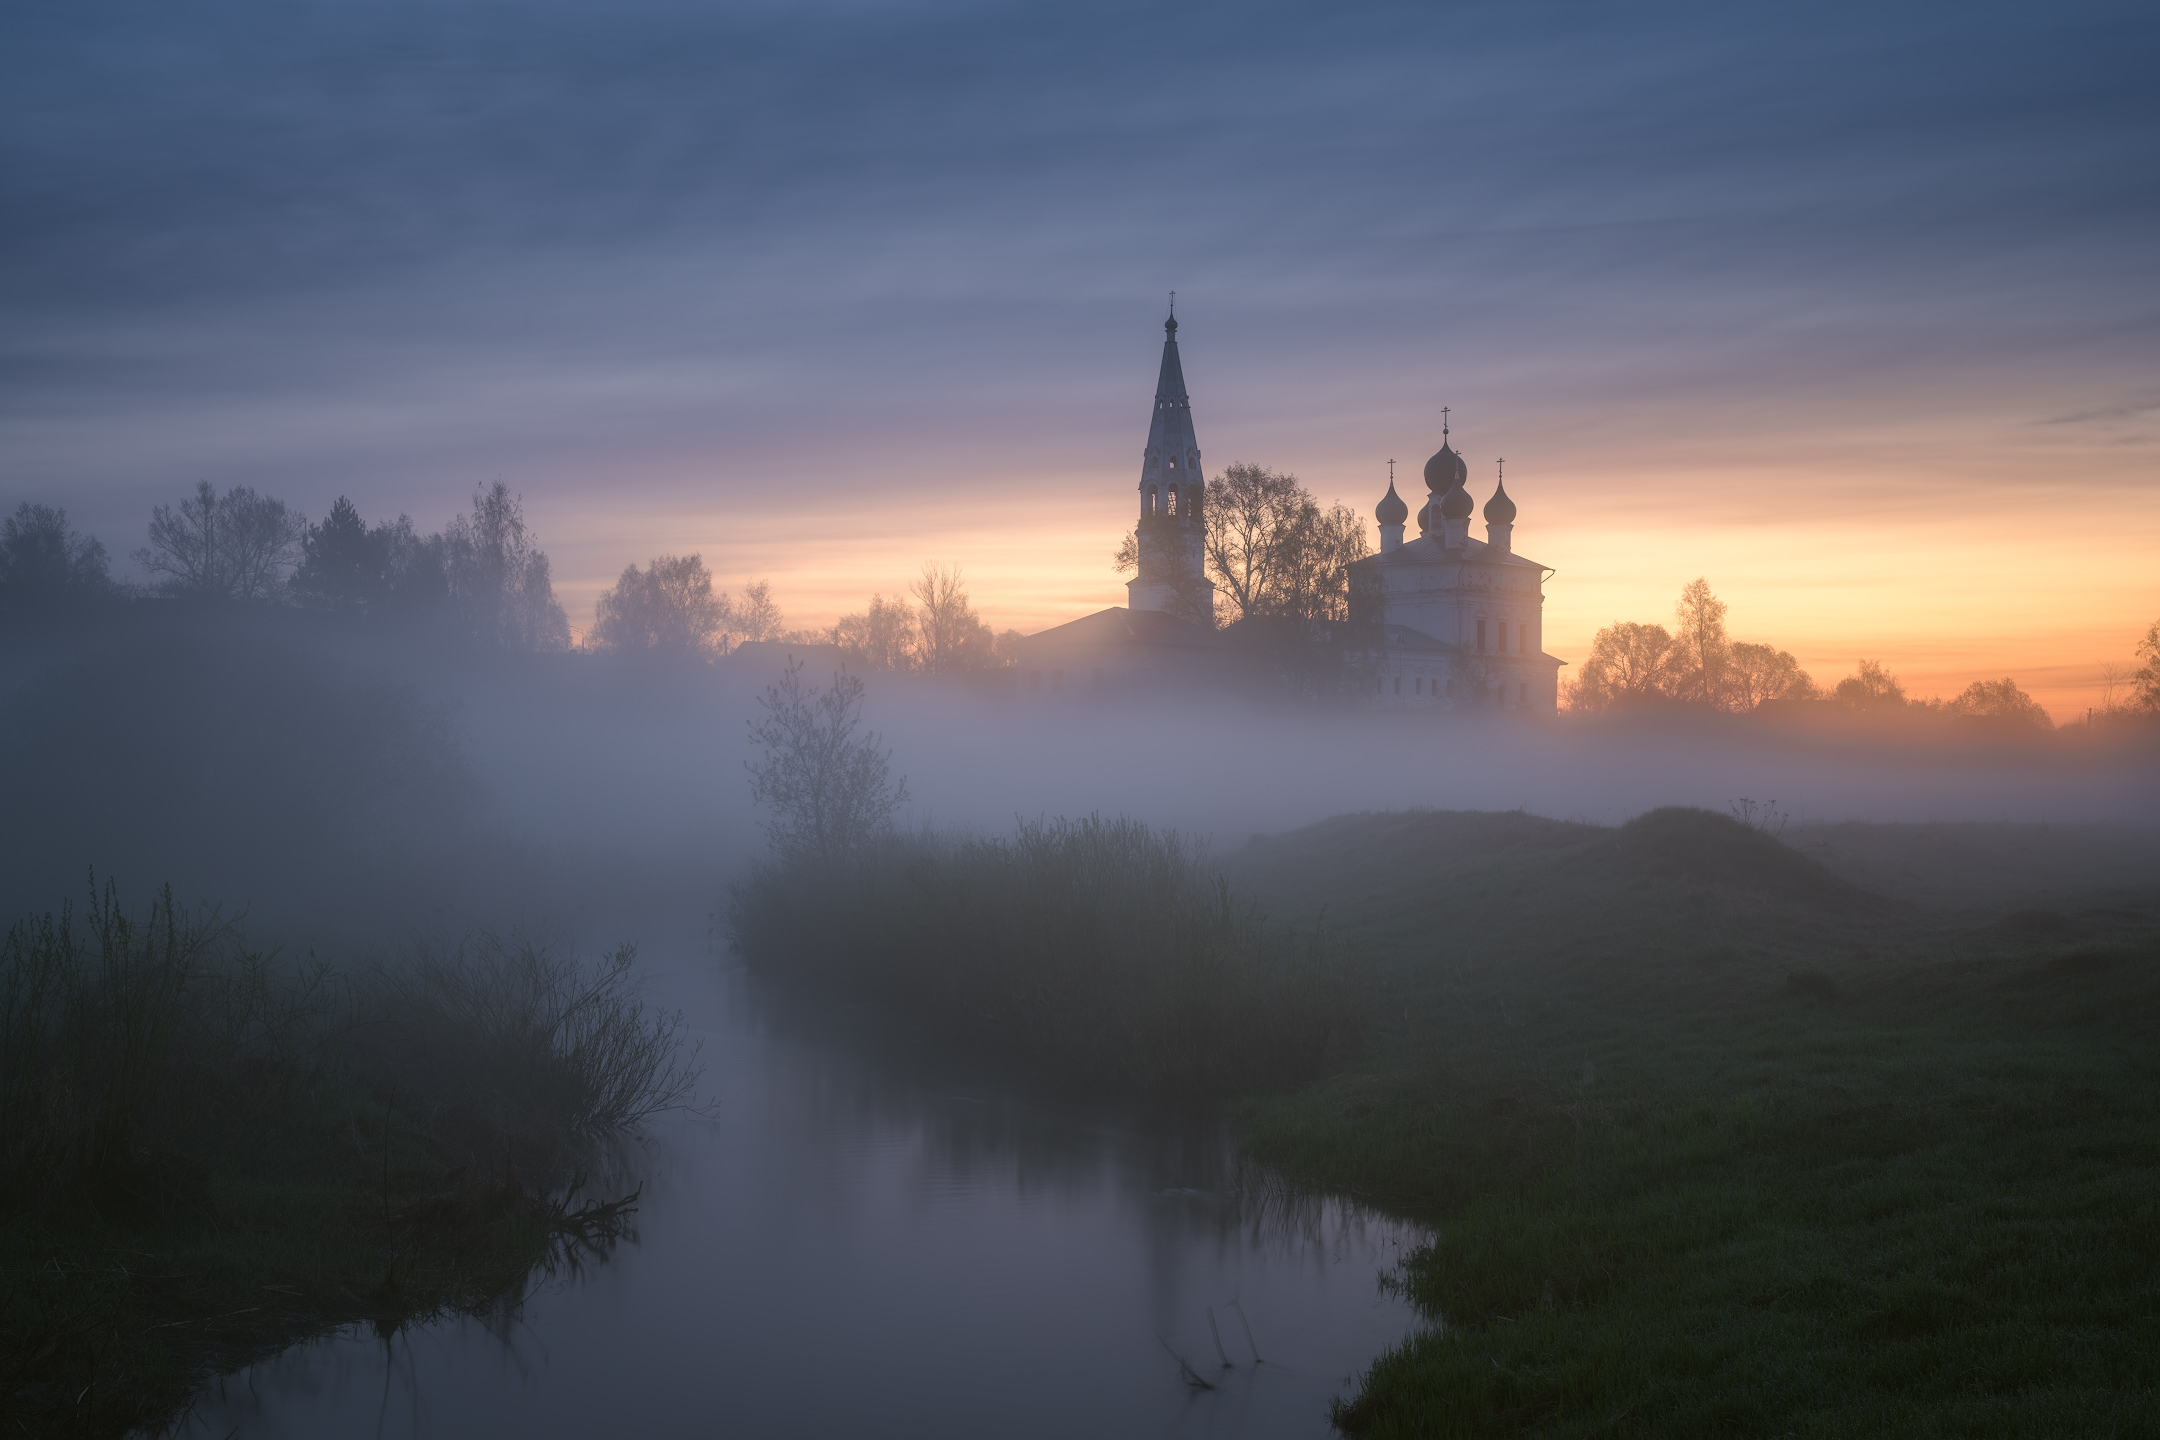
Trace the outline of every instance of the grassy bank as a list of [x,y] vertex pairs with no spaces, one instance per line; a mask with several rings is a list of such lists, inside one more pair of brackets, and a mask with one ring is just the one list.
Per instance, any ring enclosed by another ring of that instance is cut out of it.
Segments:
[[1202,1096],[1305,1080],[1327,1072],[1354,1048],[1363,1011],[1356,968],[1313,922],[1296,931],[1270,922],[1175,836],[1128,820],[1088,819],[1022,825],[1011,839],[892,835],[840,867],[770,863],[734,889],[728,917],[733,945],[750,963],[800,982],[827,984],[880,1000],[962,1044],[1052,1079],[1166,1097]]
[[108,890],[84,910],[16,924],[0,957],[0,1410],[25,1433],[113,1435],[169,1417],[201,1378],[346,1320],[393,1327],[430,1314],[513,1304],[532,1270],[614,1243],[631,1208],[622,1196],[592,1202],[568,1184],[612,1136],[687,1095],[695,1074],[679,1050],[673,1017],[645,1014],[630,987],[627,948],[595,966],[574,964],[528,942],[483,936],[347,972],[283,963],[210,914],[184,912],[170,897],[131,913]]
[[2054,905],[2006,912],[1938,875],[1925,905],[1854,884],[1901,850],[1890,826],[1784,844],[1717,815],[1660,811],[1616,830],[1509,815],[1350,816],[1226,856],[1229,872],[1292,916],[1325,907],[1372,955],[1373,1012],[1364,1059],[1316,1088],[1255,1108],[1249,1141],[1260,1156],[1432,1222],[1436,1234],[1401,1277],[1436,1326],[1379,1362],[1339,1421],[1358,1435],[2130,1435],[2160,1428],[2160,895],[2134,890],[2078,898],[2070,872]]

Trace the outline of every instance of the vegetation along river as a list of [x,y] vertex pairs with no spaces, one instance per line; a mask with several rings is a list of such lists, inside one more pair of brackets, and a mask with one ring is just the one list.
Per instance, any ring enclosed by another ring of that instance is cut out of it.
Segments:
[[672,1116],[628,1160],[645,1183],[632,1237],[608,1255],[538,1278],[521,1307],[490,1319],[452,1318],[387,1336],[352,1326],[225,1377],[201,1393],[180,1433],[208,1437],[731,1435],[1325,1436],[1330,1399],[1415,1323],[1412,1310],[1378,1283],[1420,1234],[1341,1200],[1293,1196],[1244,1163],[1219,1121],[1131,1117],[999,1088],[972,1070],[888,1041],[870,1016],[809,1012],[687,944],[645,948],[654,997],[683,1007],[703,1044],[710,1117]]

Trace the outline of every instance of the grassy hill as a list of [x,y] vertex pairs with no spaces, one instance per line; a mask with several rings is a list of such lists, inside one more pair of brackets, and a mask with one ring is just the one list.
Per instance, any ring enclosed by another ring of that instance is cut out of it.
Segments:
[[1261,1155],[1430,1221],[1436,1230],[1401,1279],[1437,1324],[1377,1365],[1341,1423],[1369,1435],[2123,1434],[2160,1432],[2160,867],[2141,868],[2153,838],[2024,827],[1821,827],[1784,842],[1708,812],[1665,810],[1613,829],[1512,814],[1410,813],[1345,816],[1221,856],[1224,872],[1287,923],[1319,915],[1367,955],[1372,1023],[1368,1051],[1352,1073],[1253,1110],[1250,1139]]

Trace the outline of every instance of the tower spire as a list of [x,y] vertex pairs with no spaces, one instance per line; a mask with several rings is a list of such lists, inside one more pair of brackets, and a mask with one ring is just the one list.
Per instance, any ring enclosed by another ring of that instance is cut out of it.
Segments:
[[1212,588],[1206,580],[1201,550],[1200,518],[1205,496],[1204,475],[1178,345],[1172,290],[1151,424],[1138,488],[1140,500],[1136,578],[1128,585],[1131,608],[1190,612],[1194,618],[1212,621]]

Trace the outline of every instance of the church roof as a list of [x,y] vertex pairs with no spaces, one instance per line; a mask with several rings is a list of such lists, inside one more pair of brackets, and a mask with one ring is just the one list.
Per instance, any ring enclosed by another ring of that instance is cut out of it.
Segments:
[[1022,646],[1103,645],[1164,647],[1194,650],[1212,650],[1220,647],[1219,633],[1166,612],[1112,607],[1023,638]]
[[1543,570],[1549,568],[1518,553],[1497,551],[1486,542],[1466,537],[1462,546],[1446,549],[1433,535],[1423,535],[1414,540],[1409,540],[1392,550],[1368,555],[1352,563],[1356,565],[1450,564],[1465,563],[1526,567]]

